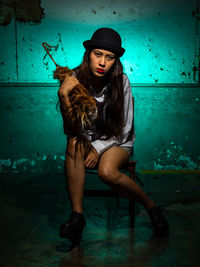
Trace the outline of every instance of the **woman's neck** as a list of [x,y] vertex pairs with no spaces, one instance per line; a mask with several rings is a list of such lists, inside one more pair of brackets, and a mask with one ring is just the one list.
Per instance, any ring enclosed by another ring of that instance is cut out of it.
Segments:
[[94,76],[93,75],[92,84],[91,83],[93,90],[97,93],[101,92],[104,87],[105,86],[107,82],[105,78],[103,76],[102,78],[100,77],[101,78]]

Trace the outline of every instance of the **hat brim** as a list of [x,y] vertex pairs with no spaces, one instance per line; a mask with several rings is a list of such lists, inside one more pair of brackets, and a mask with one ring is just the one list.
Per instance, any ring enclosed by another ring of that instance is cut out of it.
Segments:
[[118,56],[120,57],[124,54],[125,50],[124,48],[120,47],[121,48],[114,46],[112,43],[112,45],[108,43],[105,43],[97,42],[90,40],[88,40],[83,42],[83,47],[84,45],[85,49],[100,48],[110,51],[114,53]]

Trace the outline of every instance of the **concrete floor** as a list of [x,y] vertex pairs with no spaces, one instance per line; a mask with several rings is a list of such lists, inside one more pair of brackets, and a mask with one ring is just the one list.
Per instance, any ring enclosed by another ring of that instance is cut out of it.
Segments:
[[[129,229],[128,200],[120,198],[118,207],[115,198],[85,197],[84,204],[87,223],[81,245],[69,252],[61,253],[57,252],[55,248],[63,241],[58,235],[59,226],[68,216],[71,211],[68,200],[67,194],[64,189],[64,179],[63,174],[48,175],[0,174],[0,203],[1,207],[0,232],[0,267],[13,267],[58,266],[62,267],[69,266],[141,266],[166,267],[200,266],[200,179],[199,174],[185,174],[139,175],[144,183],[144,189],[163,209],[170,226],[171,234],[169,238],[157,238],[153,235],[150,221],[142,205],[136,204],[136,221],[134,230]],[[94,183],[101,186],[97,179],[89,177],[86,184],[89,188]]]

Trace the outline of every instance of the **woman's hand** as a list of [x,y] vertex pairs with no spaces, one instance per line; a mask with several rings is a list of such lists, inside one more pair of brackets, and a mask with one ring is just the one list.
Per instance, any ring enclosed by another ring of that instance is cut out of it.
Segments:
[[94,168],[98,161],[98,159],[99,157],[97,152],[96,149],[92,148],[89,152],[85,160],[85,167],[90,168]]
[[68,96],[68,95],[79,83],[78,79],[73,76],[68,76],[70,77],[66,77],[62,83],[62,84],[58,91],[58,95],[62,97]]

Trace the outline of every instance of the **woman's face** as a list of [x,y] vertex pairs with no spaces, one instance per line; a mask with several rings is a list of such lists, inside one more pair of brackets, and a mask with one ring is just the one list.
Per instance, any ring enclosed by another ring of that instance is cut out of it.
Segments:
[[93,74],[98,77],[104,77],[109,71],[115,62],[115,54],[109,51],[101,49],[93,49],[90,54],[90,68]]

